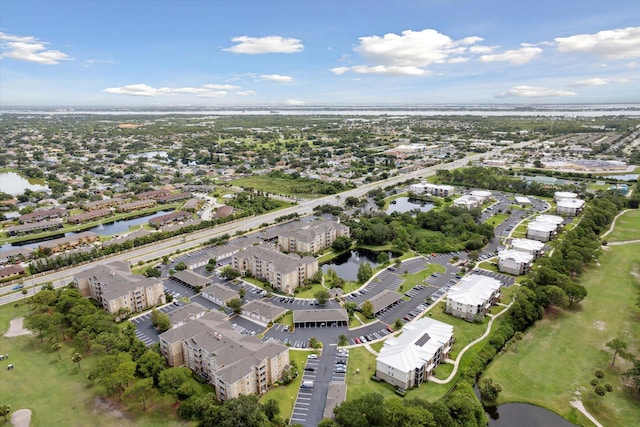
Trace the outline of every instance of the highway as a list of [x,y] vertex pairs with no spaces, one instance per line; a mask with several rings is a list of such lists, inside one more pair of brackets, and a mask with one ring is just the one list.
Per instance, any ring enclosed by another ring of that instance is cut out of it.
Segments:
[[272,223],[276,218],[297,212],[301,216],[312,213],[315,207],[326,204],[338,204],[348,197],[361,197],[367,194],[372,189],[388,187],[412,179],[422,178],[433,175],[439,170],[450,170],[465,166],[471,161],[499,154],[503,150],[523,147],[536,141],[525,141],[520,143],[504,147],[498,147],[489,152],[470,155],[452,162],[435,165],[430,167],[391,177],[387,179],[370,183],[338,194],[301,202],[300,204],[254,217],[239,220],[207,229],[165,240],[85,264],[46,274],[35,277],[29,276],[24,279],[24,288],[28,291],[27,295],[12,290],[12,285],[8,285],[0,289],[0,305],[8,304],[32,295],[36,292],[43,283],[52,282],[55,287],[61,287],[71,282],[74,275],[95,265],[115,261],[125,261],[135,266],[140,261],[144,262],[175,254],[177,250],[183,252],[198,246],[211,239],[226,234],[232,236],[237,233],[259,228],[266,223]]

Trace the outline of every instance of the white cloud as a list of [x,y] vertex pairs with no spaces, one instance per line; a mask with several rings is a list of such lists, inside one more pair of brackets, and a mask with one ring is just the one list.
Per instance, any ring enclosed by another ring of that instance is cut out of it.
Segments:
[[57,65],[60,61],[72,59],[66,54],[57,50],[48,50],[46,46],[51,43],[43,42],[36,38],[31,36],[21,36],[11,35],[0,31],[0,59],[9,58],[49,65]]
[[575,96],[576,93],[568,91],[550,89],[548,88],[524,85],[518,85],[496,96],[497,98],[518,97],[523,97],[527,98],[532,97],[547,97],[570,96]]
[[87,59],[86,61],[85,59],[83,66],[86,67],[90,67],[99,64],[120,64],[116,61],[111,60],[93,59]]
[[463,63],[468,62],[470,58],[466,57],[453,57],[449,59],[446,61],[449,63]]
[[387,75],[398,76],[402,75],[413,76],[424,76],[429,75],[431,71],[412,66],[388,66],[382,65],[372,66],[359,65],[351,67],[351,71],[352,71],[358,74],[370,74]]
[[388,66],[411,67],[426,67],[435,63],[442,63],[452,54],[456,55],[468,51],[467,46],[483,40],[479,37],[467,37],[458,41],[454,41],[450,37],[432,29],[426,29],[421,31],[406,30],[400,35],[389,33],[382,37],[378,36],[360,37],[360,44],[356,49],[361,55],[376,64]]
[[482,55],[478,61],[487,63],[492,62],[508,62],[514,65],[520,65],[528,63],[541,53],[542,53],[542,48],[526,46],[513,50],[508,50],[502,53],[496,54],[488,54]]
[[284,101],[284,104],[292,106],[297,106],[304,105],[305,103],[305,102],[300,100],[294,99],[288,99]]
[[245,91],[239,91],[234,93],[235,95],[244,96],[251,96],[256,94],[256,92],[251,90],[247,90]]
[[240,36],[232,39],[232,42],[239,43],[231,47],[222,50],[233,53],[248,54],[281,53],[296,53],[301,51],[305,48],[300,40],[293,38],[286,38],[279,36],[271,36],[256,38],[257,37]]
[[487,54],[492,52],[498,47],[492,46],[483,46],[477,45],[469,48],[469,52],[471,53],[480,54]]
[[330,71],[337,75],[341,75],[349,71],[350,69],[350,67],[337,67],[330,69]]
[[555,38],[559,52],[582,52],[589,53],[611,59],[628,59],[640,57],[640,27],[629,27],[617,29],[601,31],[593,34],[580,34],[567,37]]
[[274,74],[272,75],[261,75],[260,78],[264,80],[267,80],[281,83],[285,83],[290,82],[294,80],[293,77],[289,76]]
[[227,90],[239,89],[239,87],[230,85],[207,84],[200,87],[187,87],[171,88],[167,87],[157,88],[144,84],[133,84],[119,87],[106,88],[103,92],[114,94],[118,94],[136,96],[154,97],[159,96],[168,96],[180,94],[194,95],[200,97],[223,97],[228,94]]
[[590,78],[592,79],[588,79],[577,81],[571,85],[574,86],[580,87],[583,86],[595,86],[606,85],[610,83],[610,80],[606,79],[598,78]]

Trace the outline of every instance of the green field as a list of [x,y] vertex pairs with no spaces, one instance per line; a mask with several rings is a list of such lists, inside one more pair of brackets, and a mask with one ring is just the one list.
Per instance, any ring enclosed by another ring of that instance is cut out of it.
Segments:
[[486,220],[484,223],[495,227],[499,225],[506,220],[509,216],[510,215],[504,214],[495,214]]
[[488,321],[486,317],[482,323],[473,323],[445,313],[444,310],[447,303],[441,302],[429,310],[423,317],[429,317],[447,324],[453,326],[454,342],[449,357],[452,359],[456,359],[460,351],[468,344],[481,336],[485,332]]
[[290,196],[294,197],[302,195],[306,198],[315,198],[328,196],[325,194],[319,194],[318,189],[314,183],[291,179],[273,177],[265,175],[253,176],[245,177],[233,180],[231,184],[240,187],[253,189],[264,192]]
[[[590,293],[575,312],[556,312],[548,315],[525,334],[524,338],[518,345],[517,350],[512,346],[489,367],[485,374],[502,385],[503,389],[498,402],[527,402],[551,409],[571,420],[575,420],[575,412],[569,403],[578,393],[588,410],[605,426],[626,426],[637,425],[640,412],[640,397],[632,393],[628,387],[622,384],[620,374],[630,367],[630,363],[619,357],[614,368],[610,367],[613,354],[605,347],[605,343],[618,336],[629,344],[628,350],[636,356],[640,356],[640,310],[635,304],[636,297],[640,291],[640,282],[637,275],[640,264],[640,243],[608,247],[600,258],[601,267],[593,266],[584,276],[582,283]],[[615,391],[608,393],[600,403],[589,397],[592,388],[589,383],[596,369],[602,369],[606,374],[602,381],[613,385]]]
[[[196,424],[179,421],[174,414],[173,399],[157,395],[147,405],[147,412],[141,415],[141,405],[137,403],[129,404],[120,402],[116,399],[102,399],[103,404],[98,405],[98,389],[88,387],[86,376],[95,364],[95,358],[83,353],[81,364],[81,370],[70,360],[75,350],[70,344],[64,344],[60,352],[61,359],[51,349],[48,340],[41,344],[38,338],[30,335],[8,338],[0,335],[0,353],[9,355],[9,360],[2,363],[0,371],[0,404],[10,403],[12,412],[22,408],[32,410],[31,426],[126,426],[174,426],[179,425],[190,426]],[[0,311],[0,332],[4,333],[8,329],[10,319],[28,314],[28,308],[23,305],[17,308],[5,304]],[[7,363],[12,363],[16,368],[10,371],[5,368]],[[10,425],[2,420],[3,425]]]
[[640,239],[640,210],[630,210],[627,211],[617,218],[614,230],[603,239],[612,242],[634,240]]

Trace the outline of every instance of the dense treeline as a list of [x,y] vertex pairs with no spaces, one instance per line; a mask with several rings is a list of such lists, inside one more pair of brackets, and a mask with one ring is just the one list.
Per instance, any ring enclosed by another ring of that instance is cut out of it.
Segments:
[[352,221],[348,223],[353,238],[363,245],[383,245],[391,243],[400,250],[411,249],[420,253],[445,252],[464,250],[476,250],[482,248],[494,236],[494,228],[490,225],[476,222],[480,214],[479,210],[468,210],[451,206],[442,209],[420,212],[416,214],[395,212],[389,215],[383,213],[363,215],[358,221]]
[[287,205],[286,202],[279,201],[257,192],[243,191],[236,195],[236,197],[229,201],[228,204],[233,207],[253,214],[262,214],[279,208]]
[[555,191],[581,191],[581,189],[571,184],[551,187],[533,181],[528,182],[513,176],[511,172],[499,168],[479,167],[470,167],[451,170],[437,170],[436,175],[438,182],[457,186],[473,188],[485,188],[491,190],[508,192],[543,197],[553,197]]

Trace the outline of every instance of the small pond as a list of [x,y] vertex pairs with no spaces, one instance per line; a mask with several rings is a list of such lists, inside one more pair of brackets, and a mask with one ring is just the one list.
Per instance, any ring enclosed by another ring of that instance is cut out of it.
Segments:
[[402,213],[411,211],[417,209],[423,212],[427,212],[436,206],[433,203],[416,199],[405,197],[401,197],[391,202],[390,206],[386,211],[387,214],[390,214],[394,212]]
[[0,175],[0,191],[14,196],[23,194],[26,189],[29,189],[33,191],[47,190],[48,186],[39,184],[40,180],[35,180],[26,178],[14,172],[2,172]]
[[575,425],[556,414],[546,409],[533,405],[521,403],[509,403],[504,405],[485,407],[489,418],[489,427],[511,427],[515,426],[520,427],[575,427]]
[[[377,261],[377,259],[379,252],[372,251],[364,249],[358,249],[347,252],[335,258],[329,263],[321,265],[322,271],[326,273],[329,268],[332,268],[337,274],[337,276],[347,281],[357,281],[357,275],[359,267],[361,263],[368,262],[374,268],[380,265]],[[390,259],[399,255],[392,252],[388,252]]]

